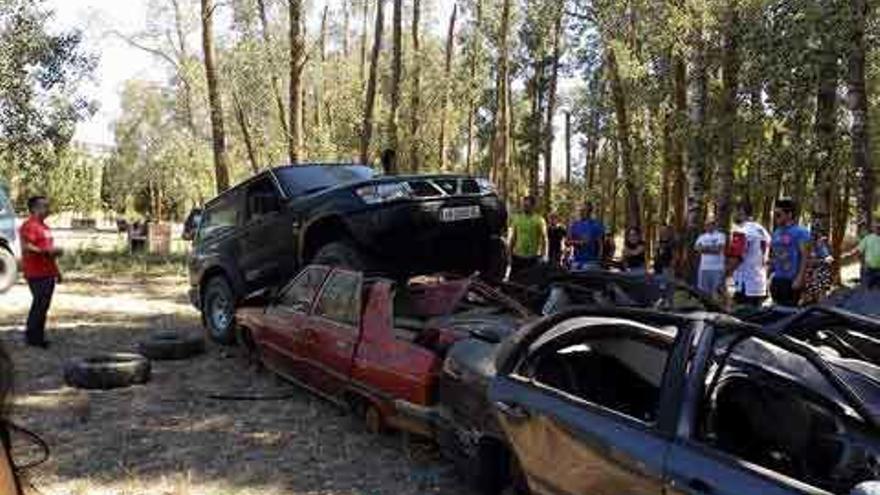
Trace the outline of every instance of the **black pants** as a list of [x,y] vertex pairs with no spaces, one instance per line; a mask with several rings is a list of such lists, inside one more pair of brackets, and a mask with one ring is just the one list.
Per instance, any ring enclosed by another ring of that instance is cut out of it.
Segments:
[[524,257],[513,255],[512,258],[511,269],[511,273],[517,273],[521,271],[526,270],[535,266],[540,262],[540,258],[536,256],[532,257]]
[[775,304],[783,306],[795,307],[798,306],[801,298],[802,290],[798,289],[797,290],[792,287],[793,280],[773,277],[770,287],[771,296]]
[[864,276],[866,279],[865,285],[870,289],[880,289],[880,269],[868,268],[864,270]]
[[26,336],[26,343],[34,345],[38,345],[45,342],[45,326],[47,314],[50,306],[55,287],[56,279],[53,277],[30,279],[27,280],[33,299],[29,314],[27,319]]

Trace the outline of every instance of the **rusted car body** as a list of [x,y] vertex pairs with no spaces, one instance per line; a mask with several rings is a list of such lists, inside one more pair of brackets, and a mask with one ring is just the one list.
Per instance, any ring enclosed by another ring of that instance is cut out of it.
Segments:
[[352,406],[355,411],[364,414],[370,429],[380,429],[385,426],[430,435],[432,422],[427,410],[435,404],[437,382],[446,352],[453,343],[463,339],[489,339],[497,342],[502,338],[494,333],[497,319],[524,317],[528,311],[477,280],[469,278],[430,277],[399,284],[387,279],[365,277],[363,273],[343,269],[313,265],[307,267],[265,305],[240,308],[236,315],[240,330],[260,361],[273,371],[332,401]]

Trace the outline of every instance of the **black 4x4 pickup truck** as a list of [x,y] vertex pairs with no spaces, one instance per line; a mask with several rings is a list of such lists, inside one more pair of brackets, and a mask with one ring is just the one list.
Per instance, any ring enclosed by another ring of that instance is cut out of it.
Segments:
[[299,268],[309,264],[336,265],[363,271],[377,271],[407,275],[443,271],[470,274],[478,270],[488,278],[499,277],[507,267],[503,237],[507,219],[505,207],[488,180],[458,175],[376,176],[370,167],[355,165],[299,165],[280,167],[265,171],[226,191],[206,204],[201,215],[189,264],[191,301],[199,309],[210,336],[218,342],[230,343],[234,339],[233,322],[235,308],[244,299],[292,278]]

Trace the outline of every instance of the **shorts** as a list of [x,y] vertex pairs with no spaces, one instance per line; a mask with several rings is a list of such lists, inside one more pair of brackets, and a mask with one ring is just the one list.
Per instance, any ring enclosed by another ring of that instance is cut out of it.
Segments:
[[750,296],[746,295],[742,292],[736,292],[734,295],[734,302],[739,305],[749,306],[754,307],[760,307],[764,302],[766,298],[766,295],[756,296]]
[[720,289],[724,286],[725,274],[723,270],[700,270],[698,276],[697,288],[704,293],[711,295],[715,295],[720,293]]

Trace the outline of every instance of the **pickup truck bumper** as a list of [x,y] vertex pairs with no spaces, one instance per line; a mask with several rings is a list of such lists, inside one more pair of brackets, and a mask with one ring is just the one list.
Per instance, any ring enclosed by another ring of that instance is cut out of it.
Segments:
[[[356,242],[380,258],[393,261],[395,266],[413,272],[428,271],[432,272],[445,271],[468,274],[478,271],[485,273],[503,270],[507,263],[505,238],[507,219],[507,214],[503,204],[495,196],[450,198],[399,203],[361,212],[347,218],[347,222]],[[479,217],[455,219],[444,218],[444,211],[468,207],[479,207]]]

